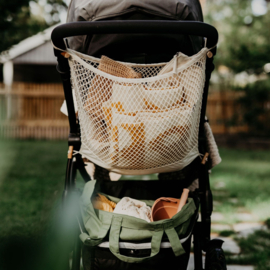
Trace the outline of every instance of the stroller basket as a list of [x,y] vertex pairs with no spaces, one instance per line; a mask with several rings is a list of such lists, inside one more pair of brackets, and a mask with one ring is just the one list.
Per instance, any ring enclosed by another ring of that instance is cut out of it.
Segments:
[[102,167],[123,174],[143,174],[178,170],[183,168],[195,159],[198,155],[198,133],[203,90],[205,79],[205,65],[207,48],[203,48],[200,52],[193,56],[189,57],[183,54],[179,53],[168,63],[153,64],[147,65],[116,62],[104,56],[100,59],[95,58],[70,50],[69,64],[71,69],[72,84],[75,91],[81,128],[82,147],[81,152],[92,161]]

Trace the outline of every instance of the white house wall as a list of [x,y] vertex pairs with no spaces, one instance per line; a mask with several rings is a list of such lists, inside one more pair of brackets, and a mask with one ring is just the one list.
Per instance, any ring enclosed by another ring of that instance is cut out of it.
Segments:
[[48,41],[43,44],[13,59],[14,64],[35,64],[56,65],[57,61],[56,62],[56,57],[54,56],[53,47],[51,43],[51,41]]

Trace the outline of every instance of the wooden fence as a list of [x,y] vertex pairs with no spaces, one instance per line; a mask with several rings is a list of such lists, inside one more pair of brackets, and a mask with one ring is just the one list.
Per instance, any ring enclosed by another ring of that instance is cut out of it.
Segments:
[[[22,83],[14,83],[10,92],[0,84],[0,137],[13,138],[57,139],[67,139],[69,130],[67,117],[59,111],[64,99],[63,89],[61,84],[44,84]],[[212,129],[215,134],[230,134],[247,131],[247,126],[235,126],[233,127],[229,125],[230,120],[235,114],[239,114],[239,108],[234,100],[240,95],[233,92],[210,92],[208,100],[207,113],[210,123]]]
[[0,137],[11,138],[23,138],[46,139],[63,139],[68,137],[69,128],[67,116],[66,116],[59,111],[64,99],[63,89],[61,84],[44,84],[22,83],[14,83],[10,92],[2,86],[0,84]]
[[[208,97],[207,106],[207,110],[206,114],[209,120],[210,125],[214,134],[234,134],[242,132],[247,132],[249,128],[245,125],[232,125],[232,120],[236,118],[237,120],[241,120],[243,113],[240,106],[237,104],[236,100],[243,94],[238,92],[229,91],[223,92],[210,92]],[[240,122],[242,121],[237,121]]]

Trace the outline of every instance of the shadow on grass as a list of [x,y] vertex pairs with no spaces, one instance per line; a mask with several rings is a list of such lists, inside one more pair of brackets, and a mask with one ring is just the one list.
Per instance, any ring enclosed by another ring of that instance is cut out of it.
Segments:
[[248,236],[243,238],[239,238],[235,237],[235,239],[238,243],[241,249],[241,253],[236,256],[232,256],[229,254],[227,254],[227,262],[231,264],[241,264],[246,265],[248,264],[256,266],[256,270],[266,270],[270,269],[270,218],[265,222],[266,226],[266,229],[258,230]]
[[3,151],[0,152],[0,161],[5,170],[1,170],[0,175],[0,258],[0,269],[6,270],[23,269],[66,269],[69,259],[69,253],[76,234],[74,232],[75,225],[74,224],[74,208],[69,207],[69,212],[63,212],[61,205],[61,197],[64,181],[67,145],[67,143],[62,141],[35,141],[1,140],[0,146]]
[[256,222],[263,221],[269,217],[270,217],[269,206],[270,201],[269,196],[269,190],[270,186],[269,182],[270,174],[270,168],[269,164],[270,158],[270,151],[254,150],[243,150],[221,149],[220,152],[222,159],[221,164],[214,168],[212,174],[210,175],[211,183],[215,204],[214,211],[220,212],[225,216],[224,220],[228,223],[242,222],[247,220],[240,220],[237,213],[244,213],[252,215],[248,221]]
[[59,207],[51,219],[47,222],[46,226],[42,226],[37,230],[33,232],[27,232],[27,228],[21,227],[16,229],[8,235],[2,237],[0,245],[0,252],[1,256],[0,269],[11,270],[20,269],[31,270],[42,269],[61,270],[68,269],[70,254],[76,238],[79,233],[76,226],[74,214],[77,210],[71,207],[68,207],[69,211],[61,211],[62,207]]

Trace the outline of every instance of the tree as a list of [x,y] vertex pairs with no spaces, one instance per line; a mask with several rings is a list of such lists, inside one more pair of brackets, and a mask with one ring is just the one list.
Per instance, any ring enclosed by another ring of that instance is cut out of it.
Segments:
[[[269,70],[264,69],[265,66],[269,66],[270,60],[270,5],[269,0],[264,2],[265,6],[264,14],[259,15],[255,15],[251,5],[258,4],[258,1],[250,0],[208,0],[208,13],[205,20],[216,26],[220,34],[220,45],[219,43],[216,66],[224,65],[228,67],[233,74],[244,72],[256,78],[257,75],[257,81],[238,87],[234,90],[241,91],[244,95],[236,101],[242,109],[242,117],[239,119],[239,113],[232,118],[237,126],[240,122],[246,124],[249,128],[249,134],[260,136],[269,136],[270,128],[270,85]],[[222,84],[228,83],[223,79]],[[232,84],[230,87],[235,88]]]
[[[8,1],[4,0],[0,0],[0,8],[1,12],[0,21],[0,35],[1,39],[0,46],[0,52],[9,49],[12,45],[16,44],[22,40],[43,30],[53,24],[57,23],[60,20],[54,15],[58,13],[60,8],[62,7],[66,8],[66,3],[62,0],[47,0],[46,4],[52,6],[49,14],[53,19],[50,21],[46,21],[44,17],[40,16],[35,16],[31,14],[31,10],[29,4],[30,0],[10,0]],[[33,3],[37,3],[38,5],[38,0],[34,1],[30,1]]]
[[270,6],[269,1],[265,1],[265,14],[258,16],[255,15],[252,6],[252,0],[208,0],[208,8],[206,17],[206,21],[216,26],[220,34],[220,41],[218,51],[217,64],[226,66],[236,73],[244,71],[250,74],[261,74],[265,64],[270,63],[270,11]]

